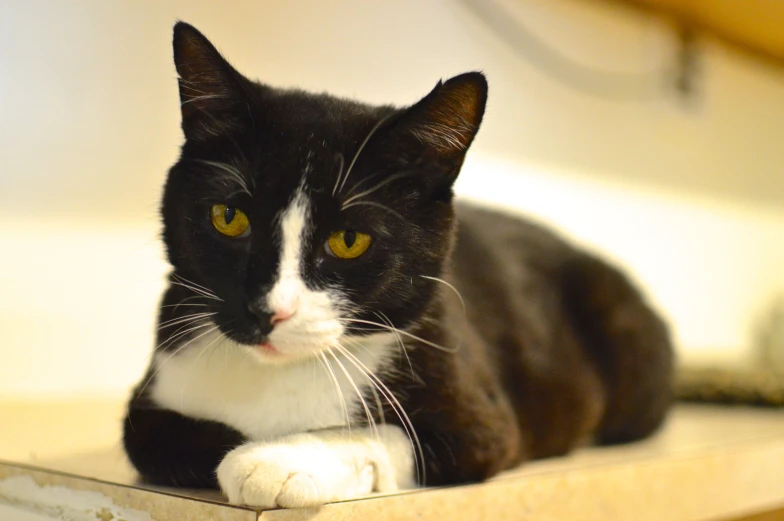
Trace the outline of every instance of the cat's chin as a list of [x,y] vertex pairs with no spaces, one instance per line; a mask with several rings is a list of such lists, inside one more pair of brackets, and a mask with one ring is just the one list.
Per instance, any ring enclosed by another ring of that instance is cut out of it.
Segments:
[[251,352],[253,359],[257,362],[266,365],[274,365],[289,364],[308,357],[300,353],[287,353],[283,352],[268,342],[264,342],[256,345],[245,345],[244,347]]

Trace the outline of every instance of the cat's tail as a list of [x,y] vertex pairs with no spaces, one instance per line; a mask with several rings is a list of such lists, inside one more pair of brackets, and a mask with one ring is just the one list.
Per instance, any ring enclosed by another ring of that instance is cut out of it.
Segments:
[[581,253],[566,263],[563,270],[563,288],[565,303],[573,323],[595,362],[604,382],[606,391],[605,410],[597,432],[596,441],[600,443],[622,443],[636,440],[651,434],[663,423],[672,400],[672,389],[674,356],[668,328],[663,321],[647,304],[640,293],[621,272],[596,258]]

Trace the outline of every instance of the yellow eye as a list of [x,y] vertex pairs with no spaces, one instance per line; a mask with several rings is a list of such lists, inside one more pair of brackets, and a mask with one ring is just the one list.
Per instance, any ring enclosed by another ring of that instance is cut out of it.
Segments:
[[372,241],[371,235],[359,232],[347,230],[342,230],[332,233],[327,242],[327,248],[328,252],[341,259],[353,259],[358,257],[365,253],[370,246]]
[[239,209],[221,204],[217,204],[212,206],[210,211],[212,223],[216,230],[225,235],[233,238],[244,237],[249,234],[249,221],[245,213]]

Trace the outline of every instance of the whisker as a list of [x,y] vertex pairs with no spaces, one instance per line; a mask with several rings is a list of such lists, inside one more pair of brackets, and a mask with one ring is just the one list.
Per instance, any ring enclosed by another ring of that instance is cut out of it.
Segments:
[[363,205],[376,207],[384,210],[394,215],[403,221],[407,221],[403,215],[396,211],[383,204],[371,201],[355,201],[341,207],[341,211],[347,209],[351,207]]
[[[166,306],[160,306],[163,307],[161,308],[170,306],[174,308],[173,312],[176,312],[177,308],[181,305],[185,306],[189,306],[192,304],[184,304],[187,302],[194,299],[199,299],[204,298],[200,295],[192,295],[194,296],[187,297],[182,300],[177,304],[170,305]],[[207,306],[207,304],[205,303],[200,303],[199,305]]]
[[182,283],[187,285],[186,287],[199,289],[208,295],[213,296],[217,296],[211,289],[187,279],[176,273],[172,273],[172,277]]
[[[185,101],[180,103],[182,107],[189,103],[207,100],[212,99],[220,99],[225,97],[221,95],[211,94],[206,94],[202,95],[196,96]],[[195,89],[190,88],[194,91]]]
[[205,286],[201,285],[182,276],[175,272],[173,274],[172,272],[172,277],[184,283],[186,283],[210,293],[211,293],[211,290]]
[[395,335],[399,346],[400,351],[406,359],[410,369],[412,378],[412,379],[422,382],[416,375],[413,368],[413,364],[412,364],[401,335],[390,319],[382,312],[374,312],[375,315],[379,317],[383,322],[389,326]]
[[413,172],[401,172],[396,174],[395,174],[388,177],[379,183],[368,189],[352,196],[350,195],[354,188],[353,188],[348,192],[347,196],[350,196],[341,204],[344,206],[355,200],[370,194],[382,188],[386,185],[398,179],[411,176]]
[[199,159],[194,159],[193,161],[218,169],[227,174],[231,180],[234,180],[241,188],[243,193],[252,196],[252,194],[245,179],[239,169],[230,164],[222,162]]
[[[191,376],[194,368],[201,357],[207,350],[214,345],[216,341],[220,340],[222,335],[218,335],[217,337],[206,346],[202,348],[197,356],[191,364],[181,389],[181,403],[180,410],[184,410],[184,398],[185,390],[187,383]],[[204,333],[206,335],[218,328],[216,326]]]
[[[165,364],[167,362],[188,346],[188,345],[199,337],[197,336],[180,346],[167,356],[166,359],[161,362],[153,373],[146,379],[144,384],[139,391],[137,391],[136,396],[140,397],[144,391]],[[208,328],[211,322],[207,322],[196,326],[180,334],[183,335],[207,326]],[[168,338],[157,346],[153,351],[153,357],[160,351],[158,350],[173,339]]]
[[466,307],[465,302],[462,296],[459,291],[455,287],[455,286],[448,282],[442,279],[435,277],[424,275],[420,275],[420,277],[438,282],[445,285],[453,291],[457,296],[462,306],[464,314],[466,313]]
[[202,290],[181,282],[172,280],[171,283],[177,285],[187,288],[196,293],[202,297],[213,300],[222,301],[224,300],[211,293],[206,292]]
[[343,319],[349,322],[368,324],[377,326],[390,331],[396,331],[400,334],[423,343],[427,345],[446,352],[451,353],[457,352],[458,348],[449,348],[439,345],[408,332],[400,329],[376,322],[358,319],[348,318]]
[[367,418],[371,433],[377,436],[378,432],[376,426],[375,421],[372,416],[369,408],[359,388],[354,381],[350,374],[334,353],[330,347],[327,351],[333,358],[339,366],[352,387],[355,391],[364,409]]
[[324,352],[318,352],[319,358],[323,363],[323,365],[327,370],[334,384],[340,399],[343,411],[346,421],[347,428],[350,436],[351,432],[351,421],[344,395],[336,376]]
[[412,444],[417,474],[417,481],[424,482],[425,472],[424,457],[422,447],[411,420],[396,397],[381,379],[363,363],[347,349],[339,344],[334,346],[361,372],[370,380],[387,400],[400,421],[403,428]]
[[175,331],[156,347],[156,351],[162,348],[167,348],[171,346],[174,342],[174,341],[203,326],[212,323],[207,319],[200,319],[207,321],[201,323],[194,326],[190,325],[198,321],[194,320],[193,322],[183,325]]
[[185,322],[192,322],[200,318],[204,318],[218,314],[215,312],[203,312],[193,314],[185,315],[181,317],[173,318],[162,322],[158,324],[158,330],[175,325]]
[[378,128],[392,116],[392,113],[377,122],[372,128],[360,146],[353,158],[348,168],[338,191],[338,192],[342,191],[355,163],[366,145]]
[[344,163],[345,162],[344,157],[342,153],[337,153],[334,157],[340,161],[340,165],[336,182],[333,188],[332,195],[334,197],[339,184],[343,173]]

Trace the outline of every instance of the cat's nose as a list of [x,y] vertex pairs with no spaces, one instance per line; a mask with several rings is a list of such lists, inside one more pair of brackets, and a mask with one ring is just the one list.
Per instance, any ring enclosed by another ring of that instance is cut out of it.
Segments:
[[279,306],[270,311],[266,306],[261,306],[250,302],[247,307],[249,312],[259,320],[259,324],[266,335],[277,325],[291,318],[296,313],[297,309],[296,302],[292,302],[289,306]]
[[256,303],[247,303],[247,309],[251,316],[258,320],[258,324],[263,334],[269,334],[274,326],[273,318],[274,314],[267,311],[264,307],[259,305]]
[[278,311],[276,311],[274,315],[271,317],[270,322],[272,326],[274,326],[281,322],[287,320],[293,316],[296,311],[292,308],[289,308]]

